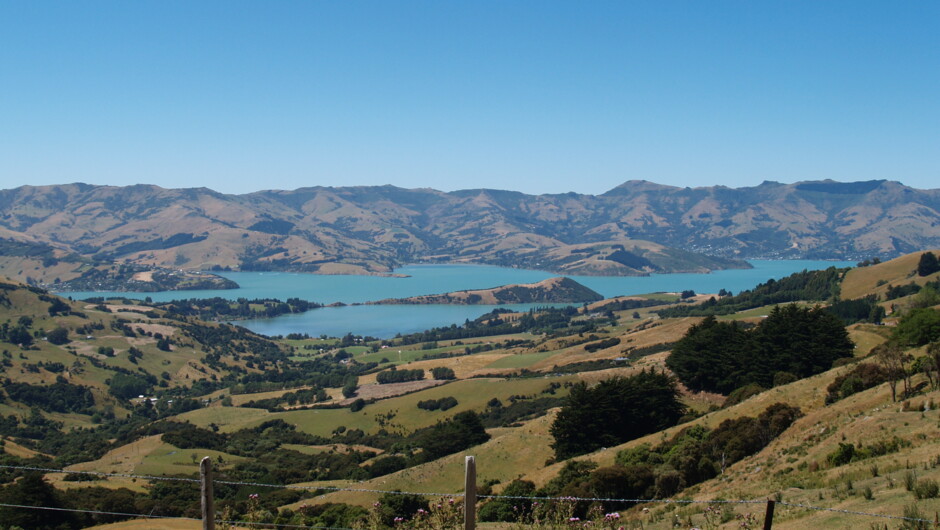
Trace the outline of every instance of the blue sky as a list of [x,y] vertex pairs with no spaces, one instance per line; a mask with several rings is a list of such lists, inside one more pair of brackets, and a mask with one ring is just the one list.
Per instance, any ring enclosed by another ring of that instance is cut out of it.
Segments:
[[100,184],[152,183],[166,187],[207,187],[230,193],[320,185],[392,185],[450,190],[484,187],[539,193],[602,193],[629,179],[643,179],[676,186],[753,186],[765,181],[892,179],[919,188],[940,187],[940,2],[793,1],[769,2],[340,1],[60,2],[1,0],[0,5],[0,187],[77,182]]

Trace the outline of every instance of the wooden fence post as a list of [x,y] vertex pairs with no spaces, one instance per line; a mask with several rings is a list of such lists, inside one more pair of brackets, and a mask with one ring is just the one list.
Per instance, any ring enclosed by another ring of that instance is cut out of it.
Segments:
[[201,461],[200,466],[201,488],[202,524],[203,530],[215,530],[215,516],[213,494],[212,472],[211,457],[204,457]]
[[465,456],[465,485],[464,508],[464,530],[475,530],[475,514],[477,498],[476,481],[476,473],[475,460],[474,456]]
[[773,499],[768,499],[767,504],[765,516],[763,530],[771,530],[773,521],[775,502]]

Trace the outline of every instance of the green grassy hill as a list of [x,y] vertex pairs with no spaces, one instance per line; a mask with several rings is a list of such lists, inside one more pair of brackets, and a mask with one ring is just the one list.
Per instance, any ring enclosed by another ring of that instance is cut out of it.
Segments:
[[[444,328],[386,341],[357,341],[353,338],[274,340],[132,302],[74,303],[10,281],[0,285],[4,385],[0,395],[3,463],[65,469],[73,475],[48,473],[45,480],[69,494],[67,502],[90,506],[107,491],[132,497],[132,508],[191,514],[199,498],[142,478],[120,477],[76,482],[74,474],[89,471],[135,475],[196,476],[200,457],[211,456],[222,478],[233,482],[291,484],[294,489],[219,488],[220,507],[242,516],[285,508],[282,522],[328,525],[324,519],[303,519],[298,510],[328,502],[370,507],[379,494],[362,490],[461,493],[464,455],[477,457],[478,483],[489,493],[513,492],[520,479],[548,492],[579,461],[614,470],[642,447],[671,447],[654,466],[661,481],[690,432],[715,432],[727,421],[751,421],[777,402],[799,408],[802,415],[755,452],[730,463],[709,480],[679,484],[669,497],[698,503],[616,507],[623,524],[653,528],[739,528],[749,513],[756,517],[767,497],[779,500],[774,528],[846,528],[884,523],[895,529],[902,521],[853,515],[845,511],[931,518],[940,507],[939,400],[931,342],[916,344],[900,332],[910,328],[914,297],[899,301],[886,326],[860,321],[846,327],[855,346],[853,356],[805,379],[786,378],[727,407],[725,395],[679,386],[680,399],[689,412],[677,426],[557,462],[552,424],[578,385],[666,369],[670,352],[707,319],[701,316],[661,318],[656,313],[676,300],[661,296],[620,299],[571,310],[549,310],[542,314],[496,312],[458,329]],[[839,284],[816,286],[819,293],[838,292],[841,298],[805,299],[800,307],[833,304],[852,297],[884,297],[881,287],[908,278],[924,286],[936,276],[916,277],[917,255],[824,277]],[[892,347],[901,353],[897,402],[886,382],[863,383],[859,366],[883,366]],[[744,334],[777,317],[771,305],[721,315],[719,322],[739,322]],[[569,481],[564,493],[604,497],[589,468],[578,472],[584,484]],[[476,428],[485,437],[469,448],[447,432]],[[709,512],[713,500],[752,500],[754,504],[721,505]],[[342,491],[314,497],[316,487],[348,488]],[[0,474],[11,489],[20,473]],[[249,493],[261,494],[261,507],[251,508]],[[393,371],[400,382],[383,383]],[[440,453],[439,441],[454,442]]]

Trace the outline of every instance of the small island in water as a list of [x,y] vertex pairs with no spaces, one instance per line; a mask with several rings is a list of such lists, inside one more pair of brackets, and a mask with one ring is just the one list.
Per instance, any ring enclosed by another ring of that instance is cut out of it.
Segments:
[[578,303],[604,300],[603,296],[595,291],[567,277],[554,277],[536,283],[507,285],[486,289],[464,290],[441,294],[423,295],[404,298],[393,298],[369,302],[365,305],[421,305],[440,304],[463,305],[491,305],[525,303]]

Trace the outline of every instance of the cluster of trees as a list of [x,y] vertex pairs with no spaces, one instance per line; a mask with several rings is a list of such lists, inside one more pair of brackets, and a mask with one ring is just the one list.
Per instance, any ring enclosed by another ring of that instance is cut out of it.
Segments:
[[455,372],[451,368],[447,367],[435,367],[431,369],[432,378],[436,380],[452,380],[456,378]]
[[716,299],[712,298],[702,304],[696,305],[680,305],[664,309],[658,312],[663,317],[705,316],[729,314],[744,310],[775,304],[781,304],[805,300],[818,301],[834,300],[838,298],[841,280],[847,270],[831,267],[824,270],[798,272],[779,280],[770,279],[751,290],[745,290],[736,295]]
[[890,380],[892,375],[888,369],[881,365],[870,363],[860,363],[850,371],[835,378],[827,388],[826,404],[830,404]]
[[271,340],[254,333],[244,328],[223,323],[216,325],[209,325],[189,320],[178,325],[183,333],[217,356],[226,356],[243,355],[258,362],[283,361],[287,359],[287,352],[280,346]]
[[423,380],[425,376],[425,371],[422,369],[409,369],[399,370],[393,366],[388,370],[380,372],[376,375],[376,380],[379,384],[398,383],[402,382]]
[[594,311],[602,312],[613,311],[622,311],[662,305],[667,302],[660,300],[632,298],[626,298],[603,303],[597,306],[595,306]]
[[913,308],[901,318],[894,330],[891,340],[904,347],[918,347],[940,340],[940,311],[930,308]]
[[73,412],[83,414],[92,414],[95,403],[93,394],[88,387],[70,384],[59,376],[56,383],[49,385],[36,385],[20,382],[14,382],[9,379],[4,380],[3,389],[10,398],[31,407],[36,407],[41,410],[66,413]]
[[396,336],[394,344],[411,344],[440,341],[528,332],[535,334],[547,333],[554,334],[575,334],[593,331],[604,322],[598,319],[575,321],[571,320],[579,314],[579,310],[571,305],[563,308],[545,307],[534,308],[511,322],[500,316],[513,311],[500,308],[483,315],[472,321],[468,320],[462,326],[452,325],[448,327],[441,327],[403,336]]
[[25,347],[31,346],[35,340],[30,330],[30,326],[25,324],[21,318],[20,322],[15,325],[11,325],[8,321],[0,324],[0,340],[7,342],[14,345],[19,345]]
[[564,459],[590,452],[603,447],[609,447],[675,425],[685,412],[674,379],[667,374],[650,371],[645,371],[630,377],[617,377],[602,381],[591,388],[582,381],[571,387],[569,396],[549,429],[554,440],[552,444],[557,460]]
[[599,350],[609,348],[620,344],[621,339],[617,337],[611,337],[599,341],[587,344],[584,347],[585,351],[589,353],[593,353]]
[[424,400],[417,402],[417,408],[430,411],[438,410],[445,411],[456,406],[458,403],[457,399],[451,396],[447,396],[439,399]]
[[884,309],[879,303],[876,295],[870,295],[859,299],[847,300],[836,300],[824,309],[840,318],[846,326],[858,322],[880,323],[884,317],[886,313]]
[[911,446],[911,442],[896,436],[889,439],[884,439],[875,441],[867,445],[861,443],[857,446],[852,443],[839,443],[839,447],[827,456],[826,460],[831,466],[835,467],[853,462],[897,452],[902,448]]
[[481,414],[481,420],[487,428],[502,427],[510,426],[519,421],[526,420],[545,415],[549,410],[563,405],[566,398],[552,397],[539,397],[534,399],[514,400],[505,406],[497,398],[493,398],[488,405],[486,411]]
[[415,444],[423,450],[414,455],[415,464],[434,460],[469,448],[484,443],[490,439],[490,435],[486,433],[485,428],[478,414],[472,411],[463,411],[444,421],[439,422],[433,426],[415,433],[412,438]]
[[148,378],[130,374],[118,373],[110,378],[109,389],[110,394],[120,399],[130,399],[135,398],[141,395],[147,395],[151,393],[153,386],[154,378],[148,381]]
[[888,283],[885,298],[888,301],[918,293],[922,287],[914,282],[907,283],[909,284],[895,286]]
[[286,314],[301,313],[323,306],[320,304],[296,298],[289,298],[285,301],[274,299],[252,299],[240,298],[234,301],[218,297],[214,298],[177,300],[156,304],[155,307],[165,310],[168,314],[195,317],[205,320],[221,319],[226,320],[258,318],[270,318]]
[[271,398],[250,401],[241,406],[248,408],[264,408],[270,411],[275,411],[279,409],[285,404],[289,406],[300,405],[306,405],[329,400],[329,397],[324,388],[309,388],[285,393],[280,396]]
[[[631,499],[670,498],[683,489],[721,474],[730,465],[761,450],[790,426],[801,414],[800,409],[777,402],[756,417],[744,417],[723,422],[713,430],[700,426],[693,426],[682,430],[671,439],[653,447],[647,444],[618,452],[615,465],[599,468],[595,462],[574,460],[568,462],[555,478],[538,490],[531,481],[514,480],[503,490],[502,495],[532,497],[566,497],[612,499]],[[481,506],[479,518],[483,521],[526,521],[536,508],[531,500],[496,498]],[[576,503],[573,515],[583,519],[590,505],[586,500]],[[618,511],[624,508],[624,504],[611,501],[599,501],[605,512]]]
[[682,339],[676,342],[666,364],[687,387],[696,391],[709,391],[727,394],[742,386],[754,383],[768,389],[774,385],[775,378],[787,380],[807,377],[830,369],[838,358],[852,357],[854,347],[841,321],[831,313],[821,308],[808,308],[792,304],[775,307],[767,318],[750,331],[739,322],[721,322],[711,316],[691,328]]
[[337,388],[349,385],[355,388],[358,376],[377,367],[377,363],[350,363],[345,365],[333,359],[323,357],[290,363],[279,363],[279,369],[246,374],[240,377],[235,385],[231,386],[231,394],[242,394],[269,391],[302,386],[311,386],[323,388]]
[[[927,307],[915,307],[903,315],[887,341],[874,348],[872,352],[885,373],[892,393],[892,399],[897,400],[897,384],[903,381],[903,395],[909,395],[916,390],[912,383],[912,377],[915,372],[924,372],[934,389],[940,387],[940,311]],[[927,355],[915,360],[907,349],[926,346]],[[913,366],[908,364],[914,360]]]

